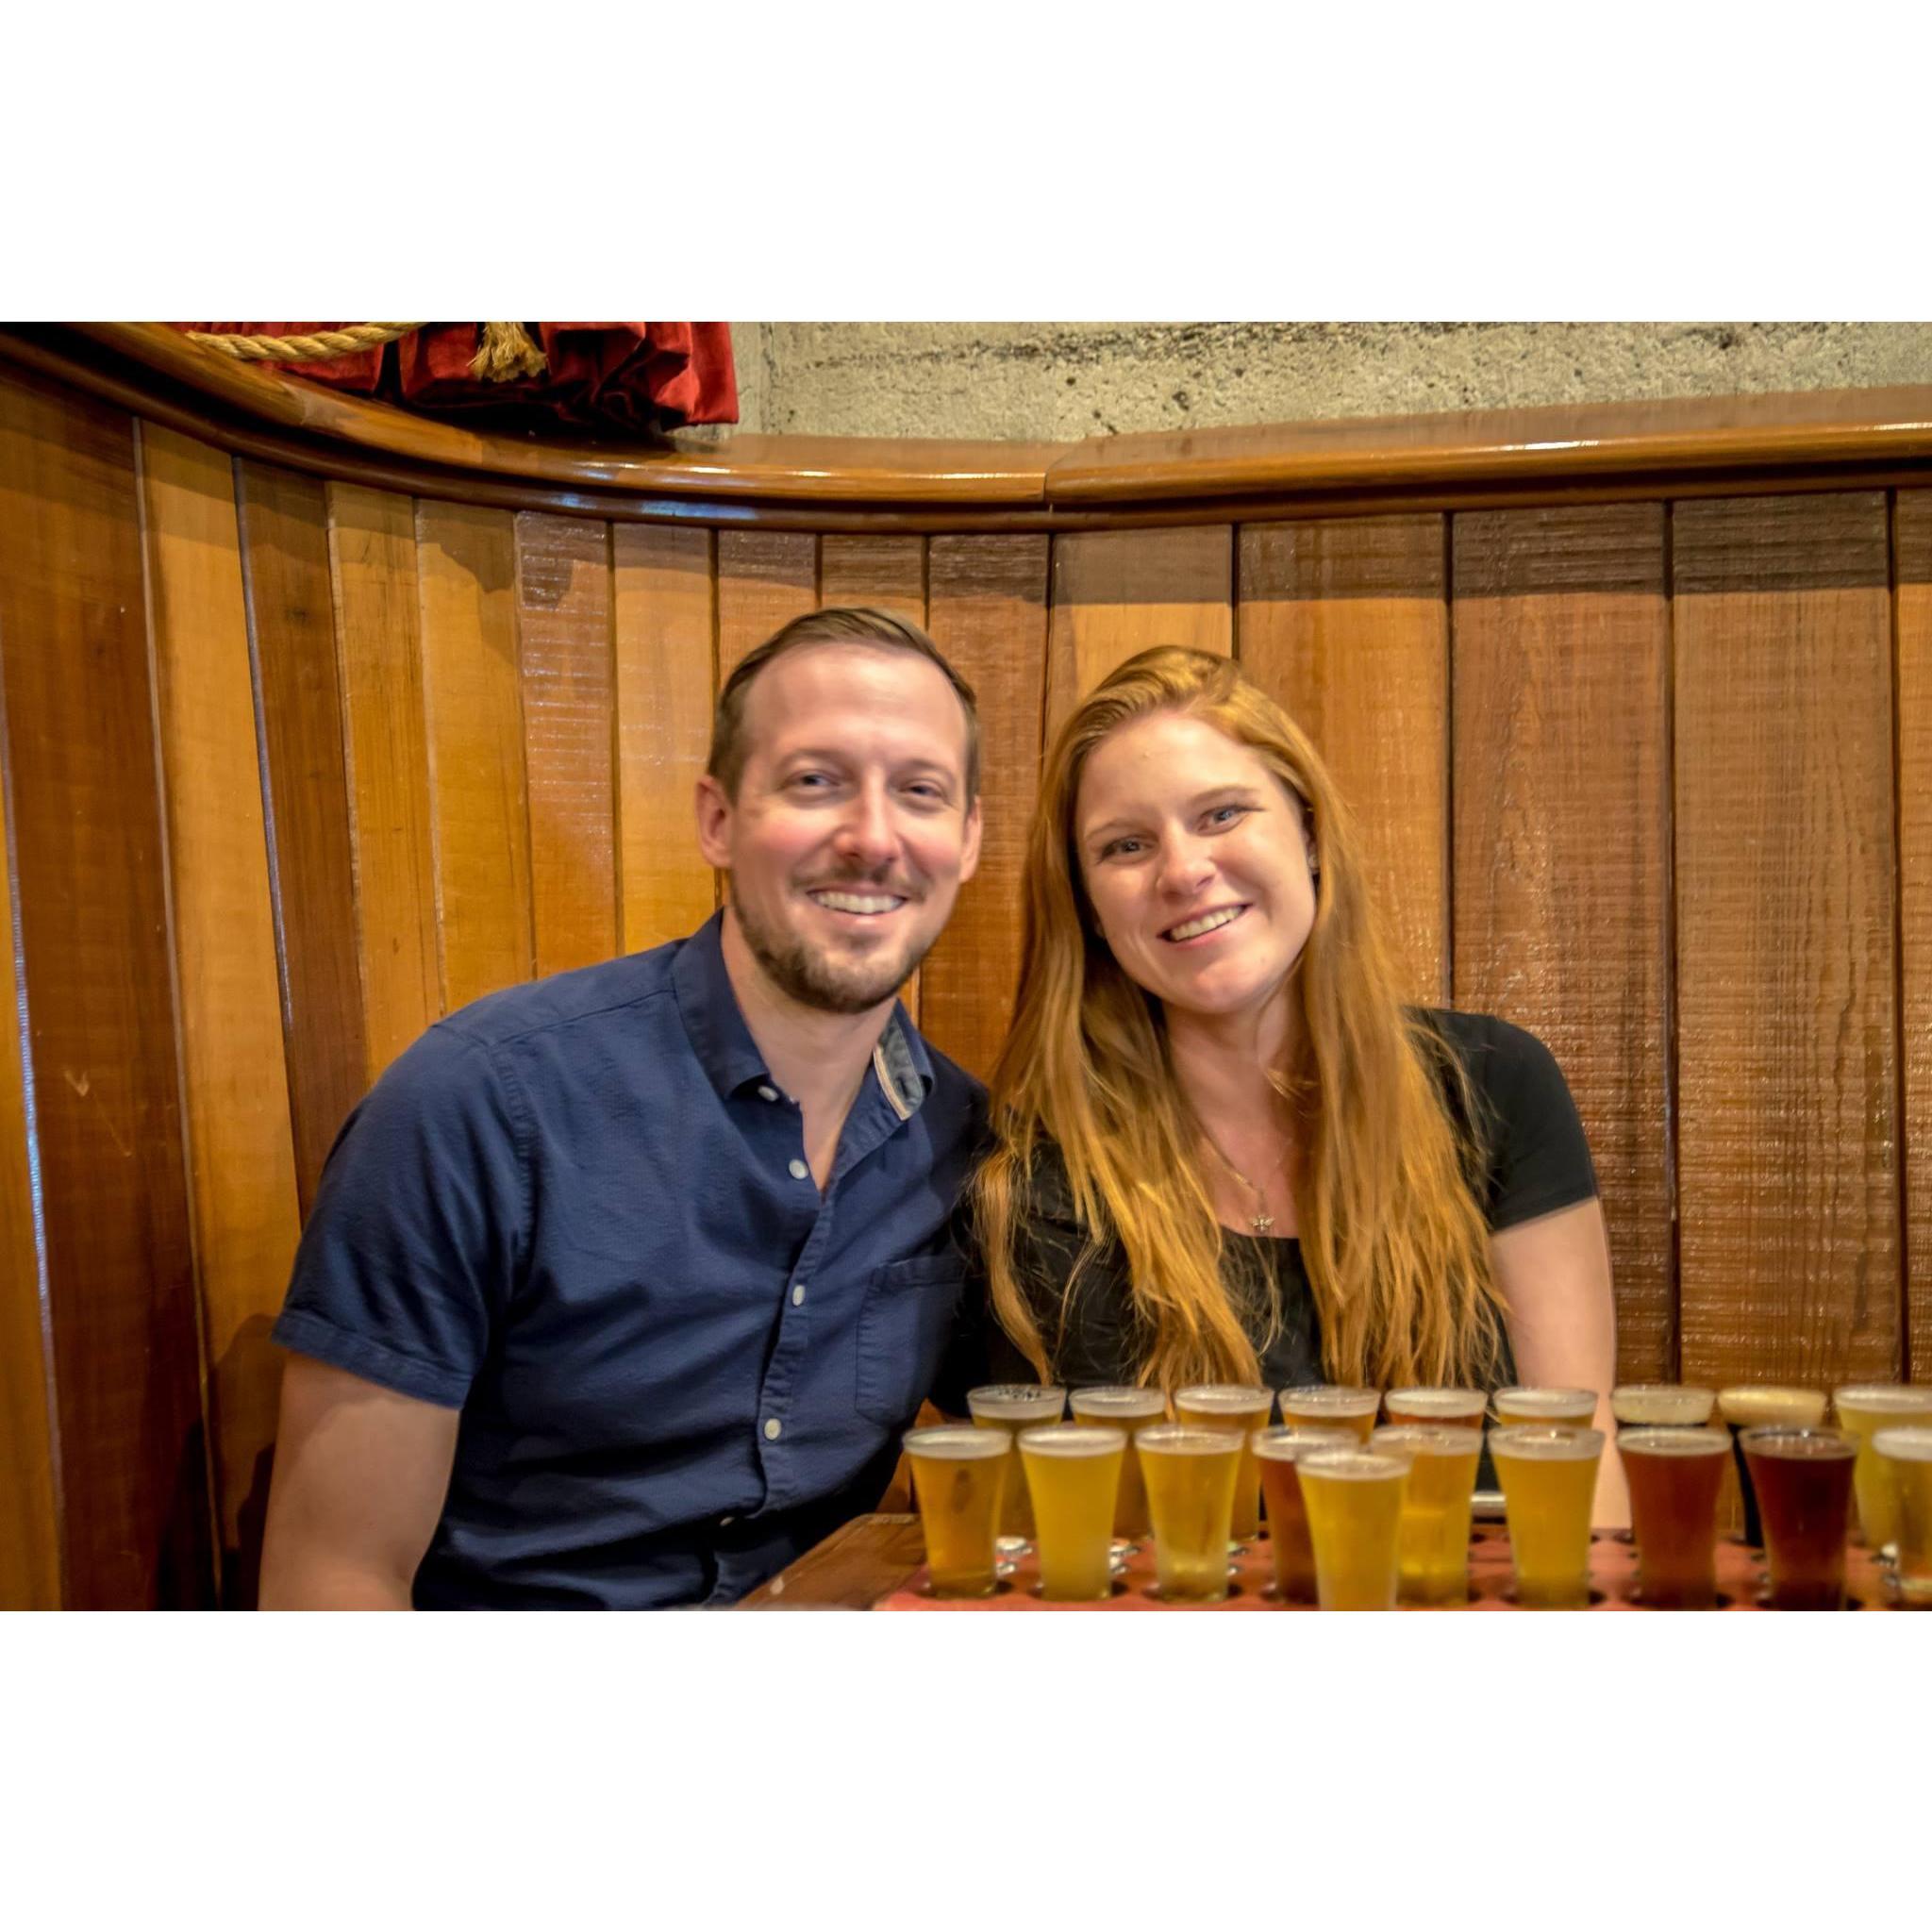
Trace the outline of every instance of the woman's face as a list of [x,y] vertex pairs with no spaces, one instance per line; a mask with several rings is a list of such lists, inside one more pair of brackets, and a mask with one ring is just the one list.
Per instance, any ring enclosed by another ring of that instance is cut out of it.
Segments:
[[1260,1010],[1282,991],[1314,924],[1315,897],[1304,808],[1257,755],[1200,718],[1163,711],[1124,725],[1105,739],[1087,758],[1075,804],[1074,831],[1084,883],[1114,958],[1141,988],[1180,1011],[1218,1017]]

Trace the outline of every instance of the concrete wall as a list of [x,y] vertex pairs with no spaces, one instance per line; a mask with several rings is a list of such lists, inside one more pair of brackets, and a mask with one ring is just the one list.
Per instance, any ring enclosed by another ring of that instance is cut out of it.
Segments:
[[1208,425],[1512,406],[1932,382],[1932,324],[733,324],[744,429],[789,433],[1070,440],[1087,436]]

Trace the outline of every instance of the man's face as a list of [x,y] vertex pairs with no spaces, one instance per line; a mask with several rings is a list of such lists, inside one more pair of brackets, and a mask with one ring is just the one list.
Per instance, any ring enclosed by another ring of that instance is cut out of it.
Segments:
[[912,652],[826,642],[793,649],[765,668],[749,688],[743,724],[748,754],[734,801],[708,775],[698,788],[699,844],[707,860],[730,872],[732,911],[752,956],[776,987],[801,1004],[828,1012],[860,1013],[888,1000],[932,947],[949,916],[958,889],[977,868],[980,811],[965,798],[966,717],[958,697],[937,665]]

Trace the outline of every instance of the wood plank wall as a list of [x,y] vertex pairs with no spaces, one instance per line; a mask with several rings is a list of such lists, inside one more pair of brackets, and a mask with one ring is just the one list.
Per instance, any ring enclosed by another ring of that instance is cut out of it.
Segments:
[[0,1052],[0,1606],[249,1602],[271,1451],[278,1367],[266,1340],[316,1174],[344,1114],[393,1057],[439,1015],[502,985],[683,935],[713,911],[721,886],[691,847],[691,799],[720,675],[781,622],[824,603],[870,601],[924,619],[982,697],[986,826],[983,867],[912,990],[927,1036],[975,1072],[990,1070],[1010,1012],[1023,851],[1045,734],[1099,675],[1144,644],[1174,641],[1230,655],[1302,719],[1353,802],[1411,995],[1501,1013],[1542,1033],[1563,1061],[1591,1137],[1612,1233],[1624,1374],[1724,1379],[1926,1374],[1932,1353],[1932,491],[1815,494],[1129,530],[933,536],[707,531],[471,507],[292,475],[10,374],[0,379],[0,776],[12,936],[0,973],[10,1025]]

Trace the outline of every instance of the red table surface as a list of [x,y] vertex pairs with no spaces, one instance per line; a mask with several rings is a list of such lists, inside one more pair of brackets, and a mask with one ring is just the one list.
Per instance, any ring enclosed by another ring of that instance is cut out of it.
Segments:
[[[1227,1601],[1213,1605],[1169,1605],[1151,1592],[1157,1577],[1151,1547],[1130,1557],[1109,1602],[1088,1604],[1047,1603],[1038,1595],[1039,1574],[1036,1558],[1024,1557],[991,1598],[944,1599],[932,1596],[928,1573],[923,1565],[903,1587],[876,1601],[878,1610],[943,1611],[1174,1611],[1312,1610],[1315,1606],[1279,1602],[1273,1594],[1272,1566],[1265,1537],[1239,1558]],[[1598,1532],[1591,1548],[1592,1610],[1640,1610],[1635,1545],[1610,1532]],[[1510,1598],[1512,1576],[1507,1535],[1498,1527],[1479,1526],[1472,1541],[1470,1568],[1471,1601],[1457,1609],[1515,1611],[1520,1607]],[[1757,1600],[1764,1584],[1763,1553],[1725,1540],[1717,1546],[1719,1608],[1747,1611],[1763,1607]],[[1890,1601],[1883,1573],[1871,1554],[1854,1545],[1847,1554],[1848,1602],[1852,1607],[1889,1607]]]

